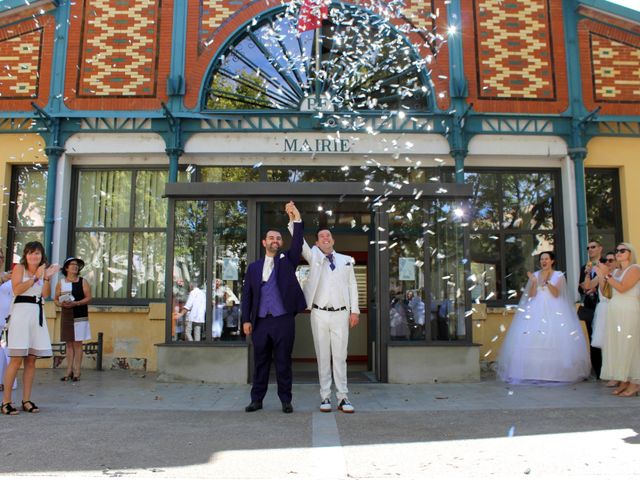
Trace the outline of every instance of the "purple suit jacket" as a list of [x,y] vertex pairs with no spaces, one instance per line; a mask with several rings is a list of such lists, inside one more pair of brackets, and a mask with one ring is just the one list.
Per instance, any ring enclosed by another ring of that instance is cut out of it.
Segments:
[[[274,258],[274,267],[273,274],[276,275],[276,280],[284,308],[288,314],[294,315],[306,309],[306,300],[295,273],[301,257],[302,251],[304,226],[302,222],[295,222],[292,243],[289,250],[277,254]],[[242,323],[250,322],[253,326],[257,317],[260,301],[260,296],[264,258],[249,264],[244,280],[242,300]]]

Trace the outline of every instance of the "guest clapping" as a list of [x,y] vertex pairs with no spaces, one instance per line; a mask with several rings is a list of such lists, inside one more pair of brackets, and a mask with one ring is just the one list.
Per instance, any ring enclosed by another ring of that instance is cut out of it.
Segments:
[[620,243],[615,251],[616,257],[620,267],[612,272],[603,276],[612,289],[612,297],[609,303],[606,326],[602,378],[619,381],[620,385],[613,391],[614,395],[628,397],[638,395],[640,388],[640,266],[636,264],[637,260],[635,249],[630,243]]
[[[38,413],[39,409],[31,399],[32,388],[35,375],[36,358],[51,357],[52,353],[47,323],[44,317],[43,298],[50,295],[50,280],[60,267],[55,264],[45,268],[46,262],[44,248],[40,242],[34,241],[26,244],[19,264],[14,267],[11,281],[15,298],[9,325],[8,354],[11,359],[4,378],[4,385],[12,385],[22,364],[24,365],[22,410],[31,413]],[[19,412],[12,404],[12,392],[10,388],[5,388],[0,413],[7,415],[15,415]]]

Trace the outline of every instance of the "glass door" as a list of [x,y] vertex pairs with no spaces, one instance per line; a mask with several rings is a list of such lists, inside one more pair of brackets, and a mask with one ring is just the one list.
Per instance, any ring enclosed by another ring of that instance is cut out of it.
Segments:
[[[358,201],[340,201],[335,198],[324,197],[312,200],[306,199],[295,202],[305,223],[305,239],[310,248],[315,245],[317,231],[320,227],[330,229],[335,242],[335,251],[352,257],[355,264],[354,269],[358,286],[359,307],[361,312],[359,325],[349,331],[348,366],[349,381],[370,381],[376,377],[373,351],[376,334],[375,318],[371,316],[371,306],[377,303],[371,299],[375,292],[373,282],[375,268],[370,253],[370,239],[373,232],[371,213],[365,203]],[[317,368],[313,338],[310,325],[310,312],[307,311],[296,316],[296,339],[293,352],[294,370],[296,382],[317,382]],[[288,199],[280,202],[258,202],[259,234],[257,241],[258,257],[265,253],[260,241],[267,229],[277,229],[282,233],[284,249],[288,249],[291,242],[291,236],[287,229],[288,217],[283,209]],[[303,289],[311,269],[303,258],[297,272],[298,278]]]
[[240,311],[242,283],[248,260],[247,251],[247,200],[208,199],[204,200],[176,200],[174,208],[172,255],[171,323],[168,327],[167,342],[211,342],[244,340],[242,333]]

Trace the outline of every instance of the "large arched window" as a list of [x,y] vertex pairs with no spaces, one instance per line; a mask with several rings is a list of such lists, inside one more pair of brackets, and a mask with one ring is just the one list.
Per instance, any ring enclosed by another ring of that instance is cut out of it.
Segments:
[[432,111],[434,103],[431,83],[425,67],[426,60],[420,57],[404,35],[387,20],[361,8],[343,5],[332,5],[327,19],[318,31],[320,37],[316,40],[316,31],[297,32],[296,17],[282,10],[254,21],[232,39],[214,61],[207,82],[202,107],[204,111],[221,110],[273,110],[306,111],[315,110],[318,102],[322,111],[372,111],[405,109],[415,111]]

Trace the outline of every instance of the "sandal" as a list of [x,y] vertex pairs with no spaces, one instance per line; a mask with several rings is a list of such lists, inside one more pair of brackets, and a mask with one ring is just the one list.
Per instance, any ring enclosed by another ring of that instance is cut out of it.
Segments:
[[72,376],[72,382],[76,382],[80,380],[80,376],[79,375],[77,376]]
[[31,401],[29,400],[25,400],[27,401],[22,401],[22,407],[25,412],[32,413],[37,413],[40,411],[38,407]]
[[9,402],[10,403],[5,403],[1,405],[0,409],[0,413],[4,415],[18,415],[19,413],[17,409]]
[[64,382],[73,380],[73,378],[74,378],[72,374],[68,374],[70,375],[66,375],[60,378],[60,381]]
[[618,397],[626,397],[639,396],[640,392],[640,387],[636,386],[633,387],[629,386],[623,392],[619,393]]
[[629,387],[629,382],[621,382],[618,387],[616,389],[612,391],[612,395],[616,395],[617,396],[619,395]]

